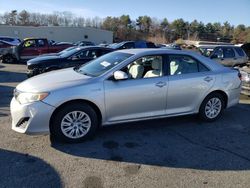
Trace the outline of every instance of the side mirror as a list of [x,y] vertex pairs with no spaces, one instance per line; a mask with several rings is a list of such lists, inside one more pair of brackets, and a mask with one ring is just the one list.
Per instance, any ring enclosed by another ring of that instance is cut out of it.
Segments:
[[117,80],[124,80],[128,79],[128,77],[127,73],[126,73],[122,71],[118,71],[114,72],[114,79]]

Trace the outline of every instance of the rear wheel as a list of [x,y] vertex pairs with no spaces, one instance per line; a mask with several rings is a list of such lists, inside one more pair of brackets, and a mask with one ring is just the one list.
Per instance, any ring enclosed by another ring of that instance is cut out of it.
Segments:
[[218,93],[214,93],[209,95],[204,99],[204,100],[201,105],[200,108],[199,114],[201,118],[202,119],[210,122],[214,121],[220,117],[222,112],[224,109],[225,105],[225,101],[222,95]]
[[64,107],[59,111],[55,114],[54,119],[52,122],[51,129],[51,135],[57,139],[58,140],[71,143],[81,142],[90,137],[94,134],[97,128],[98,124],[98,118],[96,113],[93,109],[92,107],[85,103],[81,104],[73,103],[75,104],[70,104]]
[[2,62],[5,63],[11,64],[15,63],[16,59],[10,54],[6,54],[8,55],[4,55],[2,59]]

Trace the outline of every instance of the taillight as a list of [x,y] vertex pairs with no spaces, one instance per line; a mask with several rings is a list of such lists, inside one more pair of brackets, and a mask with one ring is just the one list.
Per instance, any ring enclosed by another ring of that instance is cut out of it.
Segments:
[[242,81],[242,75],[239,71],[238,73],[238,76],[241,81]]

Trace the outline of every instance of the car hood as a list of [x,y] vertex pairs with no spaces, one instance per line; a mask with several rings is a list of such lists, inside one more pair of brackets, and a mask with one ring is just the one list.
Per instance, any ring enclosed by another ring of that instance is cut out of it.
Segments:
[[77,85],[86,83],[93,79],[91,77],[78,73],[71,68],[67,68],[69,69],[64,69],[56,71],[53,71],[36,76],[26,80],[26,81],[20,83],[16,88],[18,90],[22,92],[51,92],[51,91],[63,88],[70,87]]
[[52,56],[48,55],[50,56],[39,56],[28,61],[27,64],[28,65],[32,65],[37,64],[41,62],[48,61],[58,60],[62,58],[59,56],[54,56],[56,55]]

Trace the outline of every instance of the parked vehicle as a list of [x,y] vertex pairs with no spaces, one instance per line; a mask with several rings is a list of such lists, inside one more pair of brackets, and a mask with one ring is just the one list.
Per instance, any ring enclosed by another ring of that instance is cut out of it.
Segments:
[[242,67],[244,68],[240,68],[240,70],[242,77],[242,85],[241,94],[245,95],[250,96],[250,67]]
[[143,41],[123,41],[125,42],[115,43],[108,46],[108,47],[112,48],[116,50],[124,49],[139,48],[157,48],[155,44],[151,42]]
[[181,50],[181,47],[178,45],[173,43],[171,44],[157,44],[156,46],[160,48],[163,48],[175,50]]
[[38,56],[39,55],[47,53],[56,53],[73,45],[69,44],[61,44],[57,45],[57,44],[50,45],[47,39],[41,38],[28,38],[23,41],[17,46],[10,48],[2,54],[2,57],[3,63],[13,63],[16,61],[26,61],[33,58]]
[[0,39],[0,61],[2,58],[3,54],[4,54],[9,51],[9,48],[13,47],[13,45],[5,41],[1,41]]
[[62,54],[71,50],[77,48],[77,46],[71,46],[73,47],[69,47],[57,53],[49,53],[40,55],[37,57],[51,56],[57,56],[62,55]]
[[77,46],[95,46],[95,44],[93,42],[89,41],[79,41],[74,44]]
[[199,113],[200,117],[206,121],[213,121],[217,119],[221,116],[223,110],[237,104],[239,100],[241,81],[237,71],[223,66],[211,60],[193,52],[175,50],[153,49],[132,49],[112,52],[98,58],[76,69],[71,68],[55,71],[37,76],[20,83],[16,88],[11,103],[12,129],[20,133],[33,134],[50,132],[52,137],[69,142],[78,142],[88,138],[93,135],[98,126],[104,126],[112,124],[142,120]]
[[28,77],[31,77],[42,73],[47,72],[54,70],[71,67],[79,66],[100,56],[110,52],[114,50],[113,49],[100,47],[91,47],[85,46],[87,47],[79,47],[66,50],[62,51],[62,53],[59,53],[52,56],[39,56],[36,58],[32,59],[27,62],[27,66],[28,70],[27,73]]
[[19,38],[13,37],[4,36],[0,36],[0,41],[4,41],[11,45],[12,46],[16,46],[20,44],[21,42],[21,41]]
[[211,46],[201,47],[199,48],[202,55],[209,57],[220,63],[225,66],[232,66],[230,67],[239,66],[243,66],[247,64],[248,58],[246,54],[242,48],[236,46],[230,45],[226,46],[226,45],[224,46]]
[[0,49],[7,48],[8,48],[12,46],[14,46],[5,41],[1,41],[0,39]]

